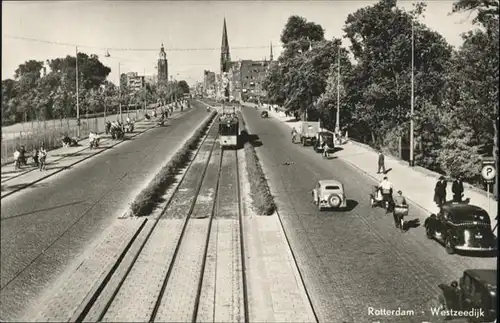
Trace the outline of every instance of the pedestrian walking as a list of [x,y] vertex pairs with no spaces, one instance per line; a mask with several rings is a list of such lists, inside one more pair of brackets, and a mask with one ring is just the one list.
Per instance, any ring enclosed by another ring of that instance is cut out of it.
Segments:
[[453,200],[455,202],[461,202],[462,200],[464,189],[463,184],[463,180],[462,176],[459,175],[457,179],[453,182],[452,186]]
[[378,169],[377,174],[380,174],[381,172],[381,170],[383,170],[383,174],[387,173],[386,172],[385,163],[385,157],[382,152],[383,151],[379,150],[378,161]]
[[35,167],[39,167],[39,151],[37,147],[33,147],[32,154],[33,162]]
[[19,169],[21,165],[20,164],[20,153],[18,148],[16,148],[13,155],[14,157],[15,166],[15,170]]
[[39,169],[41,171],[46,169],[46,164],[47,152],[44,146],[42,145],[40,149],[39,156],[40,156]]
[[441,207],[442,204],[446,202],[446,194],[447,194],[446,190],[447,184],[445,179],[444,176],[440,176],[438,181],[436,184],[434,192],[434,200],[438,207]]

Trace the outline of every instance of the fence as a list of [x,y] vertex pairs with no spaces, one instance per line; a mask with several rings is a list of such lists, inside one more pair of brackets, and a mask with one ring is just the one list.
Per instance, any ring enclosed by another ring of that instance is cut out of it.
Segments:
[[[24,146],[29,155],[34,147],[39,147],[43,144],[46,149],[50,150],[58,148],[62,146],[62,139],[66,134],[71,138],[78,137],[78,125],[67,123],[60,126],[50,126],[47,124],[29,128],[19,132],[3,133],[2,135],[1,152],[1,164],[3,165],[14,161],[13,154],[17,147]],[[84,138],[88,136],[90,131],[98,131],[99,126],[95,119],[88,122],[82,121],[80,128],[80,138]]]

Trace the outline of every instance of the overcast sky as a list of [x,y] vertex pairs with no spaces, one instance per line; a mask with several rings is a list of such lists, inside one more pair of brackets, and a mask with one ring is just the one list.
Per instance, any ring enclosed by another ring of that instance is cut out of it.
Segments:
[[[179,80],[184,78],[191,84],[202,79],[204,69],[219,71],[220,51],[223,18],[226,17],[232,60],[269,58],[269,44],[273,42],[275,58],[281,51],[279,44],[280,34],[289,16],[299,15],[322,26],[325,30],[327,39],[343,35],[342,28],[349,13],[377,1],[198,1],[194,2],[182,1],[42,1],[30,2],[2,1],[2,79],[11,78],[18,65],[30,59],[43,60],[75,54],[75,45],[79,45],[79,50],[88,54],[97,54],[104,63],[112,69],[109,79],[115,83],[118,78],[118,65],[120,61],[122,73],[132,71],[149,74],[156,74],[155,68],[160,45],[164,43],[169,63],[169,73]],[[428,2],[426,16],[423,20],[430,28],[439,32],[455,47],[461,44],[460,34],[471,29],[471,18],[466,14],[450,15],[453,1],[433,0]],[[399,6],[411,11],[412,1],[398,1]],[[12,36],[66,44],[45,43],[12,38]],[[112,57],[105,58],[106,48]]]

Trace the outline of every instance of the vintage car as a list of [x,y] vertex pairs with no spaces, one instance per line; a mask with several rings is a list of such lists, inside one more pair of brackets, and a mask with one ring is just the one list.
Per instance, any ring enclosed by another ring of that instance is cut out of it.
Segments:
[[455,250],[472,251],[492,251],[497,250],[497,241],[491,229],[491,225],[490,218],[487,212],[478,206],[471,205],[465,202],[447,202],[442,205],[438,214],[433,214],[425,220],[426,235],[430,239],[435,239],[445,244],[446,251],[450,254],[454,254]]
[[262,119],[263,118],[268,118],[268,112],[266,111],[262,111],[260,115]]
[[456,319],[455,311],[464,311],[469,313],[469,321],[484,322],[494,322],[497,316],[497,270],[491,269],[469,269],[464,271],[463,275],[459,282],[453,281],[450,285],[442,284],[438,286],[442,289],[442,294],[438,299],[439,306],[448,319]]
[[333,133],[325,131],[320,131],[322,132],[318,132],[314,140],[313,141],[313,149],[318,153],[323,151],[323,148],[325,141],[328,146],[330,151],[330,152],[334,150],[334,137]]
[[319,212],[324,208],[344,208],[347,206],[347,202],[343,184],[336,180],[319,180],[316,186],[312,191],[313,203],[317,205]]

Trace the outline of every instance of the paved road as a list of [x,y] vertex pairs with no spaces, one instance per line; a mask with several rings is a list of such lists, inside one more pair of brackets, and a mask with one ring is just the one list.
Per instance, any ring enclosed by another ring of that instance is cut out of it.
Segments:
[[1,211],[1,301],[0,318],[4,320],[14,317],[27,301],[61,273],[65,265],[83,250],[93,238],[126,210],[134,195],[138,193],[147,178],[155,174],[159,167],[164,164],[169,156],[208,115],[204,107],[196,103],[195,108],[166,127],[155,128],[133,139],[79,164],[72,170],[63,172],[20,193],[2,200]]
[[[313,153],[312,148],[291,144],[290,131],[285,124],[273,119],[261,119],[258,110],[243,107],[243,114],[251,133],[258,135],[257,148],[277,198],[280,214],[284,221],[285,230],[289,238],[320,322],[371,322],[379,320],[385,322],[422,322],[424,318],[437,321],[436,317],[430,317],[430,308],[435,302],[439,284],[458,279],[465,268],[496,268],[496,258],[473,258],[457,255],[448,255],[439,244],[426,238],[423,226],[402,233],[394,228],[392,216],[385,216],[383,210],[369,207],[369,196],[373,180],[360,173],[351,166],[338,159],[324,160],[319,154]],[[311,191],[318,179],[335,178],[341,180],[345,185],[350,210],[343,212],[318,211],[312,203]],[[390,310],[413,310],[415,315],[406,317],[397,316],[377,317],[368,315],[369,308]],[[424,219],[426,214],[411,204],[409,220],[416,218]]]

